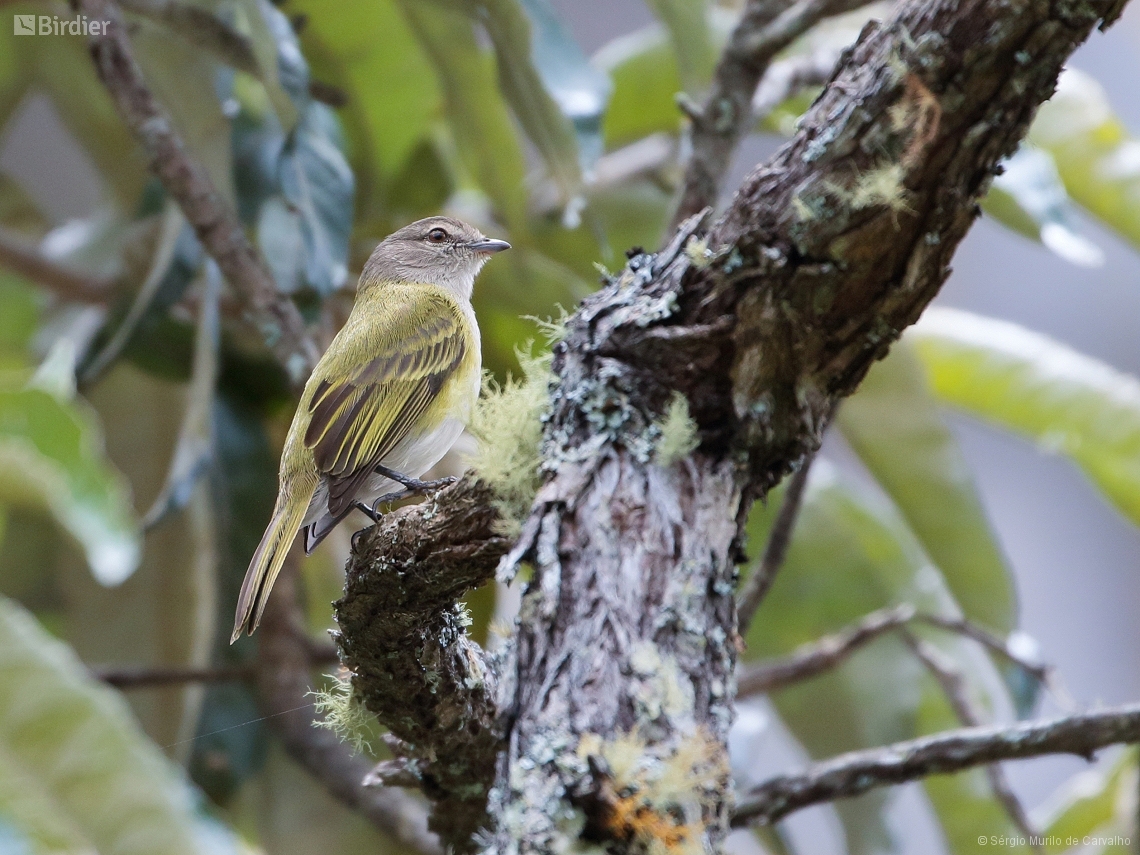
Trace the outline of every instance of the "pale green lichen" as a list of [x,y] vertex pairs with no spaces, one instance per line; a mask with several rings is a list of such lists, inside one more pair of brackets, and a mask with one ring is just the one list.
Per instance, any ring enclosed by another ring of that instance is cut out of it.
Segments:
[[660,433],[656,448],[656,460],[659,465],[667,467],[688,456],[699,444],[699,438],[695,421],[691,417],[687,398],[679,392],[675,392],[662,419],[658,424]]
[[502,534],[516,536],[529,510],[540,483],[542,417],[548,406],[551,375],[549,354],[534,356],[529,345],[516,353],[523,371],[521,378],[508,377],[502,385],[490,377],[485,378],[483,392],[475,408],[469,427],[478,442],[478,449],[470,462],[473,470],[494,491],[496,509],[501,517],[499,527]]
[[372,740],[376,734],[376,719],[355,696],[350,679],[342,674],[325,675],[332,681],[328,689],[312,691],[308,694],[316,698],[313,705],[317,714],[314,725],[334,732],[342,741],[350,744],[357,753],[366,754],[371,752]]

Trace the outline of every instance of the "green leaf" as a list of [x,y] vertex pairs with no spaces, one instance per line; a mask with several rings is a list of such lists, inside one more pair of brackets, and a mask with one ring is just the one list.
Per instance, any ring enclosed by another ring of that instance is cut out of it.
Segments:
[[280,181],[282,196],[297,219],[303,263],[300,271],[304,285],[323,296],[340,288],[347,278],[348,243],[352,225],[354,181],[352,172],[342,152],[343,140],[335,115],[326,105],[314,102],[305,108],[298,126],[290,136],[280,160]]
[[1011,571],[989,523],[965,459],[949,429],[945,426],[926,384],[924,369],[907,341],[896,344],[887,358],[873,367],[855,394],[841,406],[837,422],[844,436],[879,484],[885,489],[930,558],[934,561],[967,618],[1004,634],[1016,626],[1016,600]]
[[1004,172],[996,177],[981,204],[984,211],[1011,229],[1040,242],[1060,257],[1078,266],[1097,267],[1104,263],[1104,254],[1094,242],[1080,234],[1073,217],[1071,201],[1051,155],[1043,150],[1024,143],[1014,155],[1003,163]]
[[[584,169],[590,169],[602,152],[601,122],[612,87],[608,77],[593,67],[578,44],[558,19],[549,0],[519,0],[529,19],[532,30],[529,59],[546,90],[564,116],[570,120],[575,132],[580,165]],[[504,85],[504,89],[523,125],[530,132],[530,125],[519,110],[537,100],[536,95],[523,99],[511,94],[511,88]],[[559,155],[571,156],[571,149],[558,150]],[[529,83],[529,75],[520,79],[520,83]]]
[[0,270],[0,370],[22,368],[27,364],[28,348],[36,329],[40,314],[38,296],[35,290],[22,279],[4,270]]
[[118,694],[92,680],[70,649],[44,632],[31,616],[11,601],[0,598],[0,783],[0,816],[38,842],[60,844],[62,848],[49,851],[114,852],[120,855],[190,855],[209,851],[198,843],[191,791],[158,749],[142,734]]
[[1120,752],[1119,757],[1106,769],[1092,769],[1077,773],[1054,795],[1048,808],[1049,818],[1043,825],[1042,835],[1050,840],[1045,851],[1060,853],[1073,848],[1063,842],[1070,839],[1083,840],[1086,836],[1109,837],[1119,834],[1127,837],[1129,828],[1133,827],[1137,795],[1137,765],[1139,752],[1135,746]]
[[496,82],[492,56],[477,45],[470,23],[464,15],[434,4],[401,0],[401,5],[411,29],[434,65],[444,96],[445,111],[463,166],[475,183],[494,202],[497,217],[509,227],[512,240],[525,240],[530,229],[525,180],[525,162],[519,141]]
[[280,122],[287,131],[291,131],[299,121],[300,112],[309,102],[309,77],[308,68],[292,26],[286,16],[269,3],[262,0],[240,0],[240,7],[258,69],[258,78],[264,86]]
[[484,28],[494,47],[499,89],[544,162],[551,177],[560,190],[572,223],[575,202],[581,191],[582,178],[576,129],[585,137],[588,147],[587,162],[601,153],[599,126],[609,83],[589,67],[577,46],[557,21],[546,0],[460,0],[459,4],[472,19]]
[[613,91],[603,124],[606,149],[617,148],[658,132],[680,133],[684,116],[676,105],[675,95],[683,89],[677,60],[666,28],[659,24],[653,24],[607,43],[591,59],[595,66],[609,75],[613,85]]
[[1095,216],[1135,245],[1140,245],[1140,141],[1130,135],[1120,120],[1113,114],[1106,94],[1098,82],[1085,73],[1069,67],[1060,77],[1055,95],[1040,107],[1029,133],[1028,141],[1052,154],[1059,172],[1071,197]]
[[362,194],[370,207],[376,200],[370,196],[380,190],[365,179],[377,167],[385,180],[397,175],[416,146],[424,139],[442,107],[442,96],[431,66],[393,0],[298,0],[289,4],[290,11],[306,15],[308,22],[300,37],[315,76],[346,91],[349,100],[343,111],[354,170],[361,179]]
[[930,309],[907,335],[926,367],[933,391],[944,401],[1035,440],[1041,450],[1069,456],[1124,515],[1140,525],[1140,381],[1049,338],[1010,323],[949,309]]
[[667,28],[679,70],[679,77],[686,91],[695,94],[701,92],[711,80],[717,56],[717,52],[708,19],[708,4],[706,0],[648,0],[647,4]]
[[104,585],[118,585],[135,571],[140,555],[139,533],[126,486],[121,477],[110,468],[103,458],[101,435],[92,414],[79,404],[61,400],[41,389],[0,385],[0,501],[39,505],[49,510],[57,520],[83,547],[92,573]]

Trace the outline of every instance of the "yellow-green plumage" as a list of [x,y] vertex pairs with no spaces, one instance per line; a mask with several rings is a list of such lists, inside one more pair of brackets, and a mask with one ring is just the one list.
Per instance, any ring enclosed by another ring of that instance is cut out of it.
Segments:
[[[479,330],[469,300],[473,278],[488,253],[507,247],[503,242],[489,241],[471,227],[448,218],[432,218],[402,229],[379,246],[362,275],[358,297],[348,320],[319,361],[305,387],[284,445],[279,475],[279,493],[273,517],[250,564],[238,602],[233,639],[257,626],[270,590],[299,531],[305,527],[307,550],[314,546],[360,501],[367,503],[399,486],[374,472],[379,464],[414,479],[443,457],[463,429],[479,392],[481,366]],[[421,246],[433,229],[457,237],[450,257],[445,247]],[[466,260],[463,247],[487,247]],[[396,239],[406,231],[412,235],[402,244]],[[441,260],[438,271],[431,267],[437,254]],[[405,281],[414,275],[431,281]]]

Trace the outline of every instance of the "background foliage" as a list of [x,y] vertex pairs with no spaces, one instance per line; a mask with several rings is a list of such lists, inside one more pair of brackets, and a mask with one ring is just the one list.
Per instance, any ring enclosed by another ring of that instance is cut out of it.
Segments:
[[[97,201],[83,218],[63,221],[34,200],[35,175],[0,173],[0,244],[30,249],[92,284],[82,300],[56,283],[0,275],[0,852],[393,852],[396,847],[295,768],[259,721],[255,699],[242,680],[132,692],[124,700],[94,677],[88,666],[240,666],[251,661],[253,643],[225,644],[238,585],[273,502],[277,451],[293,407],[286,384],[183,219],[153,179],[92,70],[81,38],[16,38],[0,23],[0,126],[11,129],[46,104],[97,177]],[[587,58],[545,0],[205,0],[189,4],[240,35],[238,53],[187,19],[131,14],[131,38],[149,83],[269,261],[278,287],[295,299],[325,343],[346,314],[355,274],[379,238],[412,219],[447,210],[514,244],[481,275],[476,296],[487,366],[500,378],[519,369],[515,349],[540,335],[532,320],[572,308],[632,246],[658,247],[677,180],[685,126],[676,93],[701,94],[735,13],[732,3],[653,0],[659,23],[616,39]],[[841,409],[834,428],[859,465],[821,457],[814,465],[786,567],[747,638],[746,660],[781,655],[885,606],[906,602],[944,616],[964,616],[1004,637],[1018,632],[1017,597],[1010,570],[943,410],[951,406],[1072,460],[1121,515],[1140,525],[1140,382],[1038,333],[966,313],[932,309]],[[1096,265],[1103,253],[1078,225],[1091,215],[1135,246],[1140,240],[1136,146],[1095,79],[1072,69],[984,203],[985,213],[1075,265]],[[941,690],[898,639],[886,636],[831,674],[773,695],[772,706],[806,754],[819,757],[942,729],[958,721]],[[1040,830],[1064,834],[1136,834],[1136,757],[1125,752],[1106,775],[1063,791]],[[949,852],[975,852],[978,836],[1017,833],[980,771],[928,781],[924,796]],[[928,638],[963,669],[970,694],[995,718],[1030,715],[1038,702],[1036,682],[969,641],[931,630]],[[339,532],[303,567],[309,628],[317,641],[328,626],[351,531]],[[901,842],[885,817],[890,796],[879,792],[835,807],[852,853],[895,852]],[[785,62],[839,50],[878,6],[822,24],[784,52]],[[758,134],[788,133],[813,93],[800,91],[758,121]],[[779,494],[749,522],[751,551],[759,555]],[[491,589],[472,597],[478,632],[483,633],[496,607]],[[3,3],[5,13],[69,14],[61,4]],[[746,755],[732,758],[739,778],[763,777]],[[796,851],[794,837],[765,835],[771,849]]]

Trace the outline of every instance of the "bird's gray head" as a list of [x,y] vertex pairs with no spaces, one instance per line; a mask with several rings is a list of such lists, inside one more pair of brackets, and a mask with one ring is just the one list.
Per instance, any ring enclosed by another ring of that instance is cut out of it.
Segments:
[[393,233],[378,245],[364,266],[360,280],[360,289],[372,284],[388,282],[411,282],[435,284],[448,289],[465,299],[470,299],[475,277],[490,255],[511,247],[506,241],[487,238],[475,227],[451,217],[437,216],[417,221]]

